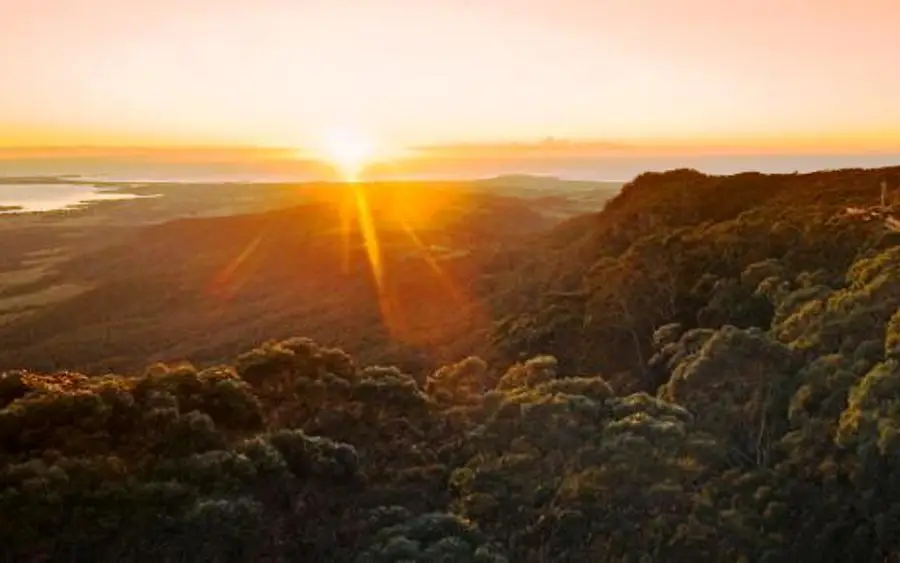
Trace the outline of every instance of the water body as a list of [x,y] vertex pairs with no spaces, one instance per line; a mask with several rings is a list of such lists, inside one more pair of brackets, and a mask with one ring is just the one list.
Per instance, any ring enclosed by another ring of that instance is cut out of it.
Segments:
[[113,200],[133,199],[140,196],[129,194],[104,191],[90,185],[68,184],[0,184],[0,214],[31,212],[44,212],[79,207],[93,202]]

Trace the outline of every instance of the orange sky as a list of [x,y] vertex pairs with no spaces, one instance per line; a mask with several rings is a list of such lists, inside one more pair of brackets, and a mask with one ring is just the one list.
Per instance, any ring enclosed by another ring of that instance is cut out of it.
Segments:
[[393,147],[539,140],[546,137],[601,140],[620,145],[770,147],[897,149],[900,141],[900,0],[36,0],[0,0],[0,146],[55,145],[202,145],[315,146],[334,125],[360,129]]

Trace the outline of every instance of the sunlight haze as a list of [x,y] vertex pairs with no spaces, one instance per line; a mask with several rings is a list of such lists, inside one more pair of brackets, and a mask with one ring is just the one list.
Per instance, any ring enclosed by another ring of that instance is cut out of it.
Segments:
[[842,1],[640,0],[625,2],[577,0],[406,1],[168,0],[0,0],[4,23],[0,41],[0,74],[7,86],[0,90],[0,146],[89,146],[188,145],[314,147],[339,122],[402,146],[527,141],[550,137],[644,143],[731,143],[763,146],[836,145],[865,149],[900,146],[900,75],[896,71],[900,4],[889,0]]

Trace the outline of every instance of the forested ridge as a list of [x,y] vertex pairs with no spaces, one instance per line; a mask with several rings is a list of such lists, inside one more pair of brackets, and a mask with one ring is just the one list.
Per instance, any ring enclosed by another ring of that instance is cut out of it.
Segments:
[[841,213],[846,207],[876,204],[881,182],[900,187],[900,168],[777,175],[707,176],[691,170],[640,175],[602,210],[508,244],[480,265],[475,291],[497,322],[466,358],[431,371],[364,365],[343,351],[302,337],[267,342],[217,366],[197,368],[187,363],[153,364],[142,373],[98,375],[9,371],[0,376],[0,548],[8,561],[186,561],[461,562],[900,561],[900,235]]

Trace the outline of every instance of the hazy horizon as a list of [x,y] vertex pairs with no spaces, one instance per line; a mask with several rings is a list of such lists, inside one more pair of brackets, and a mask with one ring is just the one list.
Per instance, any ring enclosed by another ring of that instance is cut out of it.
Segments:
[[[469,180],[517,174],[557,177],[561,179],[615,182],[627,182],[643,172],[659,172],[681,168],[693,168],[708,174],[725,175],[746,172],[779,173],[803,173],[826,169],[857,168],[875,168],[900,165],[900,151],[893,153],[845,154],[758,154],[575,156],[548,156],[496,158],[458,157],[422,158],[370,166],[360,173],[358,180]],[[117,156],[92,156],[0,158],[0,177],[58,176],[75,175],[100,181],[233,182],[296,182],[345,180],[340,171],[325,162],[286,157],[274,158],[214,158],[168,159],[126,154]]]

